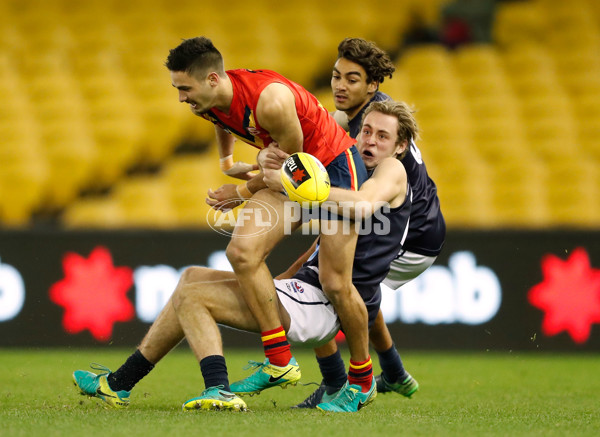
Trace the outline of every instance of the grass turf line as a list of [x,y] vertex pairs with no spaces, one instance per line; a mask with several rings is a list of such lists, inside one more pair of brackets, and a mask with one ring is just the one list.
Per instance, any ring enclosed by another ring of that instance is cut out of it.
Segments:
[[[79,395],[71,382],[72,370],[88,368],[90,362],[99,362],[115,370],[132,351],[123,349],[69,350],[48,349],[28,350],[0,349],[0,436],[18,436],[107,435],[179,436],[194,432],[202,435],[277,436],[387,436],[399,434],[412,436],[475,435],[503,436],[514,435],[562,436],[567,435],[600,435],[600,379],[598,375],[600,356],[596,354],[494,353],[452,353],[406,352],[401,355],[407,368],[418,380],[422,388],[409,400],[395,394],[380,394],[373,404],[356,414],[326,414],[318,411],[292,410],[288,407],[302,400],[315,389],[315,385],[268,389],[259,396],[245,397],[250,413],[218,412],[181,412],[181,403],[200,394],[204,387],[198,364],[184,345],[168,356],[133,390],[129,410],[105,409],[100,401]],[[262,360],[258,350],[225,351],[231,382],[249,374],[242,369],[248,359]],[[301,365],[304,383],[320,380],[317,366],[311,351],[295,348],[295,355]],[[374,364],[378,373],[377,360],[374,355]]]

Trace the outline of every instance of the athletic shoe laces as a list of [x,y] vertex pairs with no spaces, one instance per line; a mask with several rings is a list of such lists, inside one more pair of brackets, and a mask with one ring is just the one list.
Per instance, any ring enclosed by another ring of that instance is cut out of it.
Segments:
[[91,363],[90,366],[91,369],[102,372],[98,375],[106,375],[111,373],[111,370],[107,367],[97,363]]
[[257,368],[262,368],[267,366],[267,363],[265,362],[258,362],[253,360],[249,360],[247,365],[243,368],[243,370],[247,370]]

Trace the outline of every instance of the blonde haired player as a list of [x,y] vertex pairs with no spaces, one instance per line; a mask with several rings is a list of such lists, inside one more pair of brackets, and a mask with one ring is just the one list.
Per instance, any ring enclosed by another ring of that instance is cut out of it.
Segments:
[[[372,175],[357,193],[340,193],[333,189],[329,200],[348,200],[361,201],[369,205],[375,205],[374,200],[390,198],[399,188],[393,174],[406,174],[403,164],[413,139],[417,137],[418,127],[410,109],[405,103],[388,100],[370,104],[365,110],[357,145],[367,168]],[[359,396],[348,392],[344,365],[334,340],[316,349],[317,356],[324,379],[322,385],[302,403],[297,407],[324,409],[334,411],[351,411],[357,404]],[[380,236],[374,244],[368,257],[360,263],[355,262],[354,277],[362,276],[356,269],[376,269],[379,263],[387,262],[387,259],[378,257],[377,250],[385,250],[386,245],[405,244],[406,234],[390,232],[384,236]],[[407,372],[403,379],[397,383],[397,390],[409,396],[419,387],[416,382]],[[383,322],[378,304],[376,308],[371,307],[369,311],[371,329]],[[282,278],[294,274],[296,268],[311,254],[309,250]],[[323,360],[334,361],[334,365],[329,368],[323,366]],[[275,149],[281,160],[285,155]],[[398,255],[391,261],[392,265],[398,260]],[[385,277],[378,277],[379,282],[383,282]],[[302,278],[303,274],[297,275]]]

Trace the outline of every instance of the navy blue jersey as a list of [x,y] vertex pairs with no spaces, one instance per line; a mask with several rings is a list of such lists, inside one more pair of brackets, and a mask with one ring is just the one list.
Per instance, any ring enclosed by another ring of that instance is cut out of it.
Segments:
[[[392,260],[397,256],[407,235],[410,217],[412,194],[410,187],[408,187],[405,202],[397,208],[382,208],[362,223],[358,237],[353,266],[352,281],[365,303],[369,316],[369,327],[373,323],[378,312],[381,300],[380,284],[388,274]],[[294,277],[321,289],[318,276],[318,247],[317,250],[301,268]]]
[[[369,105],[367,104],[359,111],[355,117],[348,121],[349,130],[349,134],[351,137],[356,139],[360,131],[362,120],[364,113]],[[369,102],[380,101],[391,100],[391,97],[381,91],[377,91],[373,96]]]
[[[413,200],[409,233],[403,246],[404,250],[427,256],[436,256],[440,253],[445,240],[446,228],[445,221],[441,212],[439,199],[437,195],[437,187],[428,174],[419,149],[413,141],[411,141],[410,148],[402,162],[406,170],[409,183],[413,191]],[[355,138],[359,133],[363,115],[368,105],[364,106],[361,110],[349,123],[349,135]],[[392,99],[383,92],[377,91],[369,103],[376,101],[382,101]]]
[[436,185],[429,176],[424,162],[421,157],[421,152],[412,140],[409,150],[401,161],[406,169],[408,179],[413,191],[413,198],[410,227],[403,249],[408,251],[427,256],[436,256],[440,253],[445,240],[446,228],[445,221],[441,211]]

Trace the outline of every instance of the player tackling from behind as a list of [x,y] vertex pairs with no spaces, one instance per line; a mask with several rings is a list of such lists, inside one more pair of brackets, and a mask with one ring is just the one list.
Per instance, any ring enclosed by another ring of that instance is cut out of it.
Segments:
[[[138,348],[114,374],[105,368],[99,375],[78,369],[73,375],[75,383],[82,393],[99,398],[115,408],[128,406],[131,389],[174,347],[185,337],[199,362],[206,388],[201,395],[183,403],[183,410],[216,409],[246,410],[246,405],[229,383],[218,324],[255,332],[260,332],[259,324],[246,304],[236,274],[191,266],[185,270],[173,295],[153,324]],[[397,158],[404,155],[410,141],[417,133],[416,124],[409,108],[403,103],[381,102],[368,109],[359,146],[362,152],[370,157],[373,167],[373,174],[358,191],[331,188],[330,201],[352,205],[368,206],[360,211],[372,220],[370,230],[382,229],[378,224],[387,223],[388,233],[366,232],[358,236],[352,278],[360,294],[371,324],[377,315],[381,298],[380,282],[385,278],[393,258],[397,255],[407,231],[411,193],[404,168]],[[277,307],[290,340],[314,346],[325,343],[336,334],[340,326],[338,317],[321,286],[318,271],[321,258],[317,255],[310,258],[291,279],[274,281]],[[334,396],[317,406],[319,410],[338,412],[356,412],[375,398],[377,389],[372,384],[368,392],[364,392],[361,386],[346,381]],[[287,155],[278,148],[270,147],[261,153],[270,163],[283,161]],[[374,210],[383,203],[387,205],[382,218]],[[355,216],[355,208],[346,208],[350,215]]]
[[[413,135],[410,140],[408,151],[402,159],[413,193],[413,201],[408,234],[402,249],[394,260],[384,284],[395,290],[418,276],[433,264],[444,244],[446,228],[437,193],[437,187],[429,175]],[[360,38],[345,38],[338,46],[338,56],[332,72],[331,87],[337,112],[334,117],[343,124],[353,138],[358,138],[365,112],[371,103],[391,100],[390,96],[380,91],[378,86],[387,78],[391,79],[395,68],[389,56],[374,43]],[[371,343],[377,354],[383,372],[376,377],[378,393],[396,392],[409,398],[419,388],[418,383],[404,368],[402,361],[380,311],[375,322],[370,328],[369,336]],[[314,351],[324,378],[323,383],[317,390],[297,407],[302,408],[314,408],[323,398],[328,399],[331,393],[335,393],[346,380],[343,361],[334,341]],[[373,169],[373,160],[368,154],[360,153],[368,169]]]

